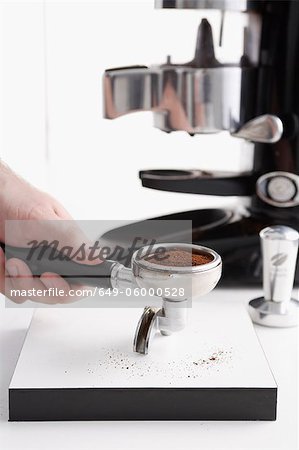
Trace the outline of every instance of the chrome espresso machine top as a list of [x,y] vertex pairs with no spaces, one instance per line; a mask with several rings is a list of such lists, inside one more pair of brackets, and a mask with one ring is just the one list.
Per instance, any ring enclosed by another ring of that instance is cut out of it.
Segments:
[[[182,64],[174,63],[168,55],[164,63],[148,67],[140,65],[106,70],[104,77],[104,114],[107,119],[113,119],[134,111],[153,111],[155,126],[166,132],[183,130],[192,135],[227,131],[233,136],[245,139],[254,143],[254,155],[252,171],[244,173],[206,172],[199,170],[170,170],[166,169],[141,171],[140,176],[143,186],[159,190],[210,195],[250,197],[250,205],[243,215],[236,211],[213,209],[182,212],[161,217],[161,219],[193,220],[193,242],[213,248],[222,255],[224,265],[223,284],[232,285],[261,283],[262,273],[259,240],[259,233],[264,227],[279,224],[289,226],[299,230],[299,176],[298,169],[299,147],[298,137],[299,127],[299,13],[299,2],[295,0],[278,1],[268,0],[249,1],[243,0],[156,0],[156,8],[199,9],[218,9],[221,13],[221,24],[219,40],[213,36],[213,29],[206,18],[199,24],[194,59]],[[104,239],[113,242],[125,241],[128,237],[128,226],[123,237],[120,229],[107,233]],[[228,51],[227,31],[234,26],[234,39],[241,43],[237,52]],[[295,281],[299,281],[298,270]]]

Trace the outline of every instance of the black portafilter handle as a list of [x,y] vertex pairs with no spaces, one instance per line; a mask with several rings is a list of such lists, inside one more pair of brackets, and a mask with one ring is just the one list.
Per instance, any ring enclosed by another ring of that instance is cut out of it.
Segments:
[[26,248],[16,247],[4,244],[0,242],[0,245],[4,252],[7,260],[14,258],[20,259],[27,264],[33,275],[37,277],[46,272],[54,273],[59,275],[72,283],[99,287],[107,289],[112,288],[111,279],[111,272],[116,263],[115,261],[106,260],[98,264],[91,265],[74,262],[71,258],[63,254],[51,246],[42,246]]

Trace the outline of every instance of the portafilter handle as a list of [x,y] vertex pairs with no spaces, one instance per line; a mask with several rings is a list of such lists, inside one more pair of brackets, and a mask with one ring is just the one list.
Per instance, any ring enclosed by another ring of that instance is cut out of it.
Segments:
[[260,233],[262,256],[263,254],[263,285],[264,297],[252,300],[249,304],[250,313],[253,321],[257,323],[269,326],[284,327],[293,326],[297,324],[297,311],[298,301],[291,299],[294,280],[298,248],[299,235],[297,231],[289,227],[281,225],[264,228]]

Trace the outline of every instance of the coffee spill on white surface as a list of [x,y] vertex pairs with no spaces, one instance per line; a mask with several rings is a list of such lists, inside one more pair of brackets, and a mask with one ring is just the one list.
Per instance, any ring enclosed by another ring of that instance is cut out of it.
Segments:
[[106,380],[109,373],[112,377],[116,376],[120,378],[125,377],[126,379],[143,378],[151,378],[155,381],[155,377],[162,378],[169,381],[169,384],[178,379],[183,379],[198,378],[220,371],[223,366],[227,369],[232,368],[233,352],[233,347],[223,348],[211,348],[204,354],[200,354],[195,359],[194,355],[186,354],[184,358],[155,361],[154,357],[149,357],[149,355],[142,355],[131,353],[125,353],[116,348],[104,348],[100,349],[104,357],[95,363],[88,363],[86,370],[87,374],[100,377],[104,375]]
[[150,346],[148,355],[141,355],[133,352],[133,338],[139,312],[126,309],[116,312],[112,309],[98,311],[90,310],[68,310],[64,313],[60,310],[38,311],[27,335],[10,387],[11,389],[50,388],[184,388],[210,388],[277,387],[248,315],[243,305],[224,303],[220,295],[219,302],[203,302],[193,306],[189,326],[167,338],[157,333]]

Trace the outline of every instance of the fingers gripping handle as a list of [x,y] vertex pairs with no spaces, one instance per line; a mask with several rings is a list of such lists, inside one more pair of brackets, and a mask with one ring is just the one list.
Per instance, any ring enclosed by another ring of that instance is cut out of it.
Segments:
[[74,262],[72,259],[50,246],[31,248],[19,248],[0,243],[1,247],[4,251],[7,260],[14,258],[19,259],[26,263],[34,276],[39,276],[46,272],[58,274],[67,280],[75,284],[81,284],[106,288],[108,289],[112,287],[111,282],[111,273],[113,268],[117,263],[114,261],[106,260],[98,264],[91,265]]
[[279,225],[263,229],[260,233],[261,243],[263,258],[263,282],[264,296],[265,300],[270,300],[274,302],[288,302],[291,297],[294,280],[298,247],[298,241],[299,235],[297,231],[288,227]]

